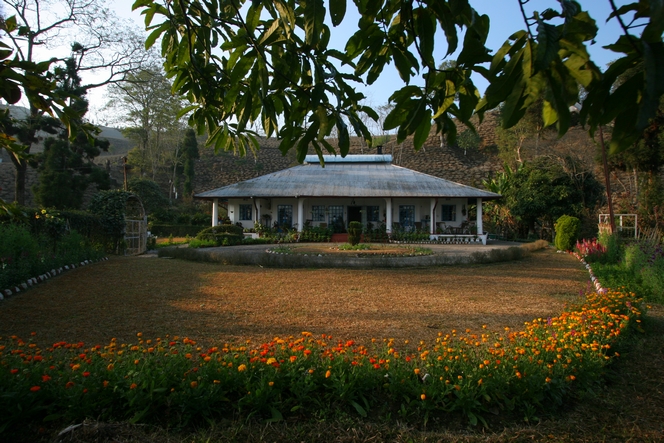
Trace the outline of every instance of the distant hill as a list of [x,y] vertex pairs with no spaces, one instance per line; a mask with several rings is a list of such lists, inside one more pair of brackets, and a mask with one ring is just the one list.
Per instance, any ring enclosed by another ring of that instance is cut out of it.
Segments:
[[[133,142],[124,137],[120,129],[102,126],[98,126],[101,131],[99,138],[107,139],[110,143],[110,147],[108,152],[103,152],[100,157],[113,156],[117,156],[124,155],[134,146]],[[17,119],[25,119],[29,114],[29,110],[24,107],[11,105],[9,106],[10,114]],[[31,153],[38,153],[43,151],[43,147],[41,143],[36,145],[31,149]],[[38,137],[45,137],[50,136],[50,134],[44,133],[38,133]],[[0,105],[0,109],[7,109],[8,106]]]

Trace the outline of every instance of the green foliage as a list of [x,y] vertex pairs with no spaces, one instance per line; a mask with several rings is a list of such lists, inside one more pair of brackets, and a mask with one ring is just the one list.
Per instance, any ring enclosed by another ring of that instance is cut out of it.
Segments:
[[607,232],[601,232],[599,236],[599,242],[606,248],[606,252],[601,258],[600,262],[606,264],[617,264],[620,260],[622,256],[623,252],[622,243],[619,233],[611,234]]
[[58,236],[54,243],[53,237],[47,236],[47,230],[39,234],[31,233],[28,226],[12,224],[0,224],[0,267],[0,290],[9,288],[53,269],[57,269],[65,265],[77,264],[84,260],[101,258],[104,253],[92,245],[89,240],[75,231],[65,232]]
[[195,238],[189,242],[189,247],[192,248],[199,248],[214,247],[218,246],[217,242],[215,240],[205,239],[201,239]]
[[361,238],[362,234],[363,226],[361,222],[353,221],[349,223],[348,232],[348,239],[350,244],[354,246],[360,243]]
[[[641,239],[621,248],[613,246],[608,248],[618,252],[613,254],[618,257],[612,260],[602,261],[593,265],[594,272],[605,284],[615,287],[624,287],[629,291],[635,292],[640,294],[649,301],[660,303],[664,302],[664,249],[660,241],[654,242],[647,239]],[[621,240],[615,235],[609,238],[615,238],[616,245]]]
[[216,226],[207,228],[201,231],[197,235],[195,239],[201,241],[214,242],[216,246],[229,246],[241,244],[244,238],[242,227],[230,224],[223,224]]
[[[609,15],[627,22],[622,35],[608,48],[623,55],[603,73],[591,60],[586,47],[596,39],[597,24],[578,2],[562,1],[558,10],[550,8],[529,18],[523,8],[525,30],[516,30],[492,58],[485,44],[489,31],[489,18],[474,11],[469,0],[443,0],[363,2],[329,1],[329,11],[322,0],[307,2],[240,1],[235,7],[225,7],[223,3],[194,0],[162,3],[155,0],[140,0],[133,6],[146,15],[146,25],[151,31],[145,46],[150,47],[160,41],[167,76],[175,79],[174,89],[185,94],[191,103],[190,123],[209,136],[207,143],[219,150],[233,150],[243,154],[258,147],[252,126],[259,123],[267,137],[279,132],[282,152],[294,148],[301,162],[311,146],[319,154],[336,150],[324,139],[336,128],[341,156],[349,152],[350,127],[370,144],[372,140],[360,113],[379,119],[371,108],[356,105],[365,97],[354,90],[353,83],[374,84],[387,64],[393,63],[405,85],[389,97],[395,108],[384,120],[384,130],[397,129],[397,143],[412,135],[415,149],[421,148],[433,125],[453,144],[457,135],[455,121],[471,127],[470,117],[501,106],[502,127],[514,127],[531,106],[539,105],[544,126],[556,125],[560,135],[566,133],[571,123],[570,106],[578,103],[580,86],[587,92],[581,112],[581,122],[588,125],[592,135],[600,125],[615,121],[611,145],[613,150],[625,149],[638,139],[657,109],[664,87],[663,9],[659,1],[645,0],[626,5]],[[359,15],[358,30],[348,39],[343,52],[330,48],[330,20],[334,28],[346,17],[346,7],[355,5]],[[438,70],[433,44],[446,44],[447,55],[458,54],[457,58]],[[475,71],[491,82],[482,101],[469,75]],[[643,64],[643,71],[614,89],[616,79],[637,64]],[[423,87],[413,85],[413,76],[421,76]],[[281,117],[286,123],[277,128]]]
[[460,133],[457,138],[457,144],[460,148],[464,150],[464,155],[469,149],[470,151],[477,150],[480,146],[481,142],[481,138],[475,131],[470,129],[466,129],[466,130]]
[[193,129],[187,129],[182,145],[183,155],[185,159],[184,164],[184,171],[183,171],[185,178],[183,191],[185,196],[190,197],[193,192],[193,182],[195,174],[195,160],[199,158],[198,144],[195,133]]
[[108,240],[105,244],[106,249],[120,254],[121,252],[125,228],[125,216],[127,201],[132,194],[126,191],[116,190],[102,191],[94,195],[89,205],[89,211],[98,216],[105,235]]
[[159,185],[155,181],[144,178],[133,178],[128,181],[127,186],[129,191],[139,196],[147,213],[162,213],[169,208],[169,203],[168,199]]
[[197,235],[201,230],[201,226],[183,225],[179,225],[163,224],[153,223],[149,225],[149,229],[152,234],[159,237],[166,237],[172,235],[178,237],[183,237],[188,235],[193,237]]
[[[367,244],[361,244],[355,243],[354,245],[351,241],[351,243],[346,243],[339,245],[338,249],[341,250],[346,251],[350,250],[355,251],[370,250],[371,246]],[[349,235],[349,240],[350,238],[350,233]]]
[[333,233],[332,228],[324,228],[316,226],[312,226],[305,224],[303,231],[300,234],[300,241],[307,242],[329,242]]
[[[279,338],[260,344],[233,344],[204,347],[187,338],[149,339],[139,334],[135,343],[112,342],[103,347],[61,342],[42,349],[17,337],[5,337],[0,345],[5,350],[0,365],[0,400],[2,436],[11,441],[15,431],[46,420],[60,426],[94,417],[97,421],[155,423],[171,429],[212,425],[227,417],[279,420],[320,420],[339,411],[364,417],[398,415],[400,420],[423,423],[433,416],[445,419],[451,414],[460,414],[474,425],[496,411],[528,415],[553,412],[576,394],[596,391],[607,366],[628,339],[636,333],[642,320],[642,300],[630,293],[610,292],[606,294],[588,294],[580,305],[571,307],[556,318],[528,321],[523,331],[482,332],[488,338],[480,342],[474,332],[447,334],[444,347],[431,339],[410,348],[392,340],[366,346],[303,332],[301,337]],[[551,337],[557,337],[557,346],[551,344]]]
[[555,226],[556,237],[555,238],[555,244],[557,249],[563,251],[571,251],[577,242],[581,224],[578,218],[566,215],[564,215],[557,219]]

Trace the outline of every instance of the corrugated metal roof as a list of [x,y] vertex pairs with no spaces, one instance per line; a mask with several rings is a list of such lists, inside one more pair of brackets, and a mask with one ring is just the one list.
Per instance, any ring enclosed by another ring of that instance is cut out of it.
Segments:
[[415,197],[451,197],[493,199],[500,198],[500,195],[397,166],[383,160],[370,162],[353,161],[347,156],[344,162],[326,162],[325,167],[316,162],[305,164],[195,195],[196,198],[206,199],[217,198],[247,198],[312,197],[353,197],[357,198],[368,197],[392,198]]

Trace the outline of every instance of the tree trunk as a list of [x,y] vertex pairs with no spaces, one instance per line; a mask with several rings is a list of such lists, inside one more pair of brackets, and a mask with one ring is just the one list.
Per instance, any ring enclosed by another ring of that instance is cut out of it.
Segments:
[[27,169],[28,165],[26,161],[23,160],[19,162],[15,162],[15,193],[14,202],[21,206],[25,206],[26,181],[27,177]]

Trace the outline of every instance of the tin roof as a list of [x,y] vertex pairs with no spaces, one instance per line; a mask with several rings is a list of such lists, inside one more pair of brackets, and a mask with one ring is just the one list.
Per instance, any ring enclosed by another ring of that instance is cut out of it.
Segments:
[[322,167],[317,156],[306,156],[304,164],[220,188],[196,194],[196,198],[206,199],[217,198],[247,198],[312,197],[353,197],[358,198],[377,197],[381,198],[428,197],[442,197],[481,198],[485,200],[500,198],[500,195],[443,179],[391,164],[392,155],[349,155],[344,158],[337,156],[324,156],[325,165]]

